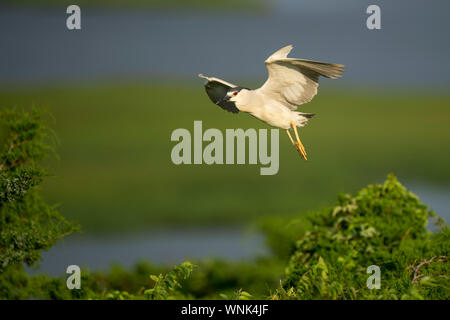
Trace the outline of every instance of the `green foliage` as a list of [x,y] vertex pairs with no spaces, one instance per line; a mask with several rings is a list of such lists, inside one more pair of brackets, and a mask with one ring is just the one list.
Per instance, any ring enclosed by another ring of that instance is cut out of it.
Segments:
[[[0,112],[0,124],[5,135],[0,152],[0,297],[8,297],[10,291],[6,290],[7,285],[3,274],[8,268],[21,269],[23,262],[32,265],[39,260],[41,251],[50,248],[60,238],[76,229],[59,214],[55,207],[47,204],[39,194],[38,186],[47,175],[46,170],[40,166],[40,162],[53,150],[48,144],[50,131],[42,121],[42,112],[34,108],[31,112],[7,111]],[[13,279],[25,278],[15,274]]]
[[230,262],[218,260],[211,260],[199,261],[195,263],[195,272],[191,271],[192,263],[186,262],[178,266],[172,267],[155,266],[145,262],[138,263],[131,271],[116,265],[108,272],[91,272],[82,269],[81,289],[68,290],[66,286],[66,275],[56,278],[43,275],[29,276],[20,269],[9,268],[3,275],[3,279],[0,283],[0,292],[5,292],[1,298],[14,299],[28,299],[32,298],[45,299],[106,299],[110,300],[147,299],[222,299],[231,300],[264,299],[269,296],[270,291],[275,290],[279,282],[283,267],[276,259],[260,259],[252,262]]
[[[448,255],[449,231],[448,227],[443,227],[437,234],[431,234],[425,229],[429,216],[435,215],[412,193],[402,186],[392,174],[384,184],[369,185],[354,196],[346,195],[338,196],[338,206],[309,216],[313,227],[303,234],[296,243],[296,248],[289,261],[282,284],[272,298],[277,299],[399,299],[403,298],[446,299],[450,298],[450,292]],[[371,290],[367,288],[366,281],[369,276],[365,270],[373,264],[381,268],[381,290]],[[420,271],[413,272],[421,262]]]
[[99,286],[99,292],[107,292],[111,291],[120,292],[128,292],[135,295],[141,294],[146,288],[150,288],[154,285],[154,281],[150,279],[149,275],[169,272],[170,268],[166,267],[156,266],[147,262],[139,262],[130,270],[126,269],[120,265],[113,265],[110,270],[102,272],[92,272],[91,275],[93,279]]
[[219,295],[222,299],[227,300],[250,300],[255,298],[249,293],[240,289],[236,291],[235,291],[233,295],[231,296],[230,296],[226,294],[221,294]]
[[[111,274],[118,272],[116,270],[110,274],[98,273],[92,273],[87,270],[82,270],[81,275],[81,288],[77,289],[69,290],[66,285],[66,275],[59,277],[50,277],[46,275],[41,275],[31,276],[24,272],[23,268],[15,267],[8,268],[2,275],[0,283],[0,299],[49,299],[56,300],[79,299],[95,299],[118,300],[141,299],[180,299],[190,297],[180,290],[182,281],[188,278],[192,271],[194,266],[189,262],[185,262],[163,273],[156,275],[145,274],[146,281],[139,282],[139,289],[128,291],[122,288],[117,288],[117,278],[115,283],[112,279],[118,276]],[[135,277],[138,270],[135,270],[132,276]],[[123,269],[121,277],[125,276]],[[139,274],[138,279],[143,280]],[[136,269],[142,268],[142,265]],[[130,279],[130,273],[127,278]]]
[[198,262],[196,270],[187,281],[183,285],[182,291],[192,296],[197,299],[221,299],[225,297],[236,297],[236,293],[242,290],[250,293],[253,298],[260,299],[267,298],[270,291],[276,289],[283,271],[284,262],[271,257],[269,258],[261,258],[246,262],[233,262],[216,259],[211,259]]
[[145,297],[152,300],[171,299],[177,298],[177,291],[181,286],[180,281],[188,278],[193,271],[194,265],[188,262],[185,262],[180,265],[173,268],[173,270],[166,274],[152,275],[149,277],[156,283],[152,288],[145,291],[144,292]]
[[[254,261],[246,262],[231,262],[218,259],[210,259],[199,261],[195,261],[195,270],[188,278],[183,281],[182,287],[178,289],[180,295],[197,299],[222,299],[225,297],[232,299],[236,298],[237,291],[244,289],[254,297],[260,299],[265,298],[269,295],[269,291],[276,289],[283,271],[283,265],[280,261],[270,258],[262,258]],[[155,282],[148,276],[151,274],[165,274],[170,272],[171,268],[149,264],[148,262],[140,262],[131,270],[127,270],[120,266],[116,265],[108,272],[95,272],[91,273],[92,278],[99,288],[96,292],[109,292],[114,291],[118,293],[128,292],[136,297],[145,298],[142,296],[146,288],[152,288]]]
[[104,284],[95,277],[87,270],[82,270],[81,275],[81,289],[68,290],[66,283],[66,275],[59,277],[50,277],[46,275],[40,275],[30,276],[19,266],[9,267],[1,276],[0,281],[0,299],[47,299],[56,300],[89,299],[126,299],[137,298],[133,295],[122,291],[111,289],[106,290]]

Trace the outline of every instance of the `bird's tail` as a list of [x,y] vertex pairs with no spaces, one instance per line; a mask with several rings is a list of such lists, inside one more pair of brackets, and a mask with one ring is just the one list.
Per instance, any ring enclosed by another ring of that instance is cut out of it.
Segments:
[[309,119],[315,116],[317,114],[309,113],[296,112],[297,116],[297,120],[296,123],[298,127],[302,127],[306,125]]

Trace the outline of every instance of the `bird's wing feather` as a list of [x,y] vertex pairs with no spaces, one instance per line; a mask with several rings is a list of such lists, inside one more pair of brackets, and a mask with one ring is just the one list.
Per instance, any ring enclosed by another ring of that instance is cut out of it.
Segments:
[[286,46],[276,52],[268,58],[265,62],[268,72],[268,78],[262,87],[258,90],[262,93],[266,94],[283,103],[287,107],[292,110],[297,109],[297,106],[308,102],[317,94],[319,76],[323,76],[329,78],[338,78],[342,75],[344,66],[339,64],[334,64],[308,60],[302,59],[287,58],[288,53],[292,50],[292,46]]
[[205,86],[205,90],[208,96],[211,100],[213,102],[220,107],[225,110],[234,113],[238,113],[239,111],[236,106],[234,102],[228,101],[221,101],[226,95],[229,89],[237,86],[220,79],[213,77],[209,77],[202,75],[204,74],[199,74],[199,77],[203,78],[207,80],[204,85]]

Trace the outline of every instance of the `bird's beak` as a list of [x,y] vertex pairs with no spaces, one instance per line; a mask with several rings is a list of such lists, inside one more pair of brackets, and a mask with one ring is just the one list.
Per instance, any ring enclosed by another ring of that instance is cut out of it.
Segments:
[[222,100],[217,101],[217,103],[215,104],[217,104],[229,101],[230,98],[227,94],[226,96],[221,99]]

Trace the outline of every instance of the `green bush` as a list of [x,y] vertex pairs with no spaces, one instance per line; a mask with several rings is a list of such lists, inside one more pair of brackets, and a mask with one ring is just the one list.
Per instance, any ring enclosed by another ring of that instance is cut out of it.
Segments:
[[[4,279],[15,280],[23,285],[27,284],[26,277],[23,273],[23,263],[34,265],[40,258],[41,251],[50,248],[60,238],[77,229],[62,217],[55,207],[46,204],[39,194],[38,187],[47,175],[46,170],[39,164],[52,150],[47,141],[50,136],[50,132],[41,119],[42,113],[35,108],[31,112],[7,111],[0,112],[0,123],[4,139],[3,145],[0,151],[0,297],[7,298],[20,297],[20,286],[11,285]],[[7,269],[15,269],[19,272],[12,270],[6,275]]]
[[[254,261],[244,262],[231,262],[218,259],[209,259],[195,262],[195,268],[188,278],[178,274],[177,278],[183,282],[176,280],[182,286],[176,286],[169,290],[169,298],[210,299],[239,298],[243,292],[251,292],[252,297],[262,299],[268,297],[271,290],[275,290],[279,282],[283,267],[278,260],[270,258],[261,258]],[[114,265],[109,272],[82,272],[89,277],[86,283],[94,292],[96,298],[121,299],[131,298],[136,299],[160,298],[166,294],[157,295],[162,283],[159,279],[170,279],[170,274],[177,271],[180,267],[192,265],[188,263],[173,267],[157,266],[144,262],[139,262],[131,270],[127,270],[120,266]],[[150,292],[149,289],[157,289]]]
[[[449,235],[448,227],[442,226],[440,231],[432,235],[427,229],[428,217],[434,215],[418,198],[399,183],[394,176],[390,175],[384,184],[369,185],[354,196],[346,195],[339,196],[337,206],[308,216],[313,227],[303,234],[295,244],[295,250],[290,258],[282,285],[271,298],[275,299],[448,299],[450,291],[448,255]],[[369,276],[366,271],[370,265],[378,265],[381,270],[381,289],[368,289],[365,282]]]

